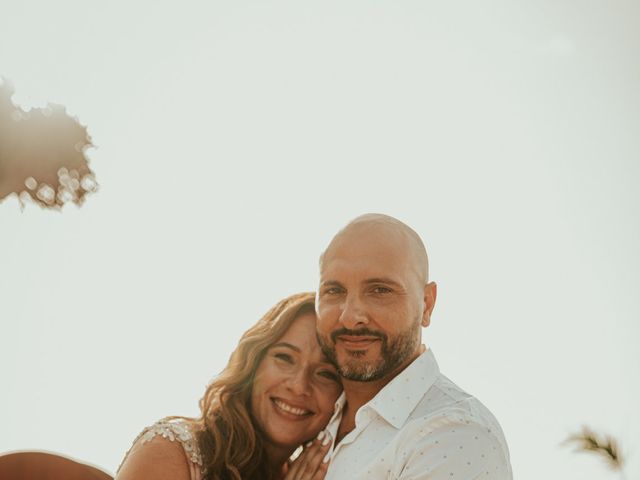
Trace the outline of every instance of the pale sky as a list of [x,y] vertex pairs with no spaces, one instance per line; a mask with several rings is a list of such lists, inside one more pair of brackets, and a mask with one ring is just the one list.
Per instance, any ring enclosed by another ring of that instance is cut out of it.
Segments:
[[516,479],[615,479],[598,458],[574,453],[560,442],[584,423],[618,438],[629,457],[627,479],[640,477],[640,349],[640,214],[640,4],[636,1],[494,1],[488,2],[231,0],[202,2],[5,1],[0,18],[0,73],[16,86],[15,102],[27,106],[61,103],[87,127],[97,148],[88,152],[101,189],[80,208],[70,204],[60,213],[29,206],[22,213],[15,198],[0,205],[0,451],[41,448],[73,456],[114,472],[139,430],[165,415],[195,415],[206,383],[222,368],[241,333],[284,295],[317,287],[317,257],[332,235],[350,219],[364,212],[385,212],[410,224],[425,239],[440,295],[425,338],[447,376],[485,403],[502,423],[509,445]]

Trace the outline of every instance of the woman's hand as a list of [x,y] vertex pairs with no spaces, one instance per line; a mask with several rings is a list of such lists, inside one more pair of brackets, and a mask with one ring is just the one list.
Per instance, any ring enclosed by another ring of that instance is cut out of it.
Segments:
[[301,454],[292,462],[288,464],[285,473],[284,480],[320,480],[324,479],[329,464],[327,455],[331,444],[331,437],[327,432],[321,431],[317,438],[305,446]]

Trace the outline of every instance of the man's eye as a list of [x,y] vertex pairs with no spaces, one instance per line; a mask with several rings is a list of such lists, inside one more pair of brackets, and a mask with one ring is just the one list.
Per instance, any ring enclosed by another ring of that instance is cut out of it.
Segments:
[[331,287],[325,290],[325,294],[331,295],[335,295],[341,293],[342,291],[342,289],[338,287]]
[[377,294],[382,294],[391,293],[392,291],[390,288],[382,286],[376,286],[378,287],[374,287],[372,291]]

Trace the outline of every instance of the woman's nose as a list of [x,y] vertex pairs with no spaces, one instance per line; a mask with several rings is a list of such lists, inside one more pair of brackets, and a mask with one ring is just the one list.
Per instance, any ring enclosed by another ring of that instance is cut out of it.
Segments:
[[304,368],[298,368],[288,377],[287,381],[287,385],[290,390],[296,395],[309,395],[311,391],[311,382],[310,373]]

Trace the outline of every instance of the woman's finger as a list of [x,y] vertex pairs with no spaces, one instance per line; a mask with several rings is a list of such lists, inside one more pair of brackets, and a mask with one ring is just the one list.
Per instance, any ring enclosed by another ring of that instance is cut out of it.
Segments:
[[286,467],[284,479],[282,480],[297,480],[298,471],[300,470],[300,465],[307,453],[307,449],[306,446],[294,461],[288,462]]
[[306,480],[323,480],[327,472],[329,464],[328,459],[328,447],[322,449],[322,453],[317,460],[317,464],[314,471],[308,476],[302,477]]
[[284,480],[297,480],[302,466],[304,465],[305,459],[309,453],[312,448],[315,440],[310,442],[305,446],[300,454],[292,461],[287,463],[286,468],[284,472],[285,473]]
[[299,466],[298,475],[296,480],[314,480],[324,478],[327,468],[327,464],[324,460],[329,450],[331,443],[331,436],[325,432],[321,432],[321,435],[308,450],[307,454]]
[[284,480],[319,480],[323,479],[328,465],[322,462],[328,452],[331,442],[331,437],[322,431],[317,438],[305,446],[304,450],[294,461],[289,464]]

